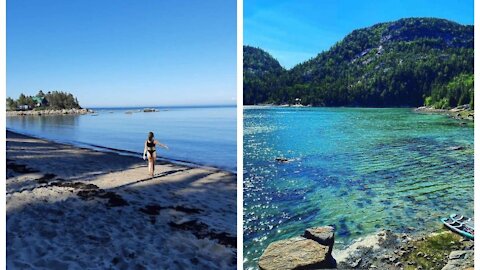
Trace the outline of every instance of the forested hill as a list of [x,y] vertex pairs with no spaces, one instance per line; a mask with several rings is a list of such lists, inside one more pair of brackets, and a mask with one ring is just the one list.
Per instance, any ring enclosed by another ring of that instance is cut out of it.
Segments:
[[[244,101],[249,100],[250,102],[245,104],[255,104],[267,100],[271,94],[270,90],[281,88],[284,84],[280,83],[284,76],[286,70],[280,65],[278,61],[269,54],[261,49],[248,46],[243,46],[244,54],[243,64],[244,92]],[[245,89],[249,89],[249,91],[245,91]]]
[[391,22],[377,24],[367,28],[355,30],[327,51],[321,53],[315,57],[288,70],[284,70],[275,59],[262,50],[244,46],[244,104],[275,103],[294,103],[295,98],[301,98],[301,104],[319,106],[357,106],[380,107],[403,106],[422,106],[425,102],[438,107],[445,107],[473,103],[473,65],[474,61],[473,38],[473,26],[466,26],[443,19],[427,18],[409,18]]

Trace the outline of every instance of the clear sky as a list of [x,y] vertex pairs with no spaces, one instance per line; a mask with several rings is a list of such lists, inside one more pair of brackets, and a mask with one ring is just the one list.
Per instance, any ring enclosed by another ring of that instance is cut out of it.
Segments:
[[333,45],[355,29],[367,27],[377,23],[392,21],[407,17],[437,17],[452,20],[462,24],[474,24],[474,0],[333,0],[306,0],[300,1],[278,0],[244,0],[244,44],[262,48],[274,56],[285,68],[290,68],[297,64],[316,56],[320,52],[327,50]]
[[236,104],[236,0],[187,1],[137,0],[83,0],[79,1],[63,0],[7,0],[7,96],[17,98],[20,93],[34,95],[40,90],[60,90],[74,93],[83,107],[108,106],[189,105]]

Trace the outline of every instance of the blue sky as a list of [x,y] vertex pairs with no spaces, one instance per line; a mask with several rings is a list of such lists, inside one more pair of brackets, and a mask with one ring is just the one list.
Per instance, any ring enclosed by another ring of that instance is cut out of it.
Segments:
[[133,0],[86,0],[76,1],[54,0],[7,0],[7,95],[16,99],[21,92],[32,95],[41,90],[61,90],[73,93],[84,107],[107,106],[186,105],[235,104],[236,92],[236,0],[189,1]]
[[316,56],[319,52],[327,50],[333,45],[355,29],[371,26],[376,23],[391,21],[407,17],[437,17],[452,20],[462,24],[474,24],[474,0],[363,0],[307,0],[299,1],[277,0],[244,0],[244,44],[262,48],[274,56],[285,68],[290,68],[297,64]]

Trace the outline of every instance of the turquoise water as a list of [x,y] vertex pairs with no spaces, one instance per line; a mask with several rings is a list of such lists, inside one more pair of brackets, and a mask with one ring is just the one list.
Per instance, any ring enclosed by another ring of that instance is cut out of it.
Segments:
[[113,148],[137,153],[140,158],[149,131],[154,131],[156,139],[169,146],[170,150],[157,149],[159,157],[208,165],[232,171],[236,171],[236,107],[175,107],[173,108],[159,108],[160,112],[148,113],[138,112],[139,108],[121,108],[95,109],[97,115],[72,115],[7,117],[6,122],[7,128],[19,132],[57,141],[90,147],[97,146]]
[[[382,228],[402,232],[413,226],[417,232],[439,229],[441,225],[439,218],[453,212],[473,216],[474,181],[473,124],[460,125],[459,121],[440,115],[416,114],[410,109],[317,108],[245,107],[244,113],[244,268],[256,268],[256,263],[263,250],[273,241],[302,234],[306,227],[333,224],[336,228],[336,248],[342,248],[353,240],[374,232]],[[284,157],[292,160],[287,163],[277,163],[275,157]],[[448,149],[454,146],[462,146],[461,150]]]

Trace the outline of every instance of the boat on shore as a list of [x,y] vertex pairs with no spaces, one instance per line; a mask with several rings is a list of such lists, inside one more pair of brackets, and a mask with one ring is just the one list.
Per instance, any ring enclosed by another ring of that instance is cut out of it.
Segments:
[[442,223],[451,230],[469,239],[474,240],[474,226],[473,219],[471,218],[467,218],[463,216],[457,214],[453,214],[449,216],[451,217],[445,218],[441,218]]
[[456,214],[451,214],[450,217],[451,220],[455,220],[460,222],[473,229],[474,229],[474,222],[473,218],[464,217],[464,216]]

